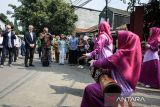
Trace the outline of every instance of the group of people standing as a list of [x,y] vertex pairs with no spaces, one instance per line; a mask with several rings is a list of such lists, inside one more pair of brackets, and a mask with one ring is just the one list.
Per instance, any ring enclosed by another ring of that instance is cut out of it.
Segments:
[[[85,68],[83,66],[85,65],[85,61],[86,60],[82,59],[79,60],[80,57],[87,52],[92,50],[93,48],[93,41],[91,39],[85,40],[83,35],[81,35],[78,37],[77,38],[76,33],[72,33],[72,35],[68,36],[63,35],[65,34],[55,35],[57,36],[49,34],[48,32],[48,28],[44,28],[43,32],[41,33],[37,39],[37,48],[39,56],[40,59],[44,57],[43,55],[44,55],[43,53],[47,51],[48,52],[50,57],[49,58],[50,62],[54,61],[55,59],[55,62],[61,64],[59,65],[64,65],[65,63],[65,59],[69,61],[66,61],[72,66],[76,65],[78,62],[79,66],[77,67],[81,68]],[[46,38],[47,36],[44,36],[45,33],[48,34],[48,39]],[[44,42],[43,40],[44,37]]]
[[[11,27],[11,25],[6,25],[6,30],[0,33],[0,57],[1,67],[3,67],[6,57],[6,56],[8,52],[9,62],[8,61],[9,66],[12,66],[13,59],[15,61],[15,63],[18,58],[19,54],[20,47],[21,49],[21,55],[24,56],[25,56],[24,61],[25,67],[29,67],[30,66],[34,67],[33,60],[35,52],[38,52],[39,56],[39,58],[43,63],[43,59],[46,59],[46,56],[50,64],[53,61],[60,64],[60,65],[64,65],[65,63],[65,59],[66,59],[68,63],[72,66],[77,64],[78,62],[79,66],[77,67],[81,68],[85,68],[83,67],[85,64],[85,60],[83,59],[78,60],[82,55],[89,51],[93,50],[93,43],[92,39],[84,40],[84,36],[82,35],[81,35],[78,37],[77,37],[75,32],[71,35],[67,36],[63,34],[57,35],[56,36],[49,33],[49,31],[48,27],[44,27],[42,31],[38,34],[35,33],[33,25],[29,25],[28,28],[28,30],[24,33],[24,37],[20,38],[14,33]],[[14,59],[13,57],[14,54]]]
[[[105,94],[117,93],[112,91],[115,89],[110,90],[111,93],[103,93],[105,88],[111,84],[113,85],[113,82],[120,86],[121,90],[120,91],[120,96],[123,97],[130,97],[135,90],[138,81],[143,84],[147,87],[157,88],[160,89],[160,62],[158,52],[160,48],[160,28],[156,27],[152,27],[150,30],[150,35],[147,42],[145,46],[145,53],[143,58],[142,60],[142,56],[141,43],[139,37],[139,36],[132,32],[127,30],[123,30],[117,31],[117,38],[116,42],[117,50],[114,54],[113,51],[113,40],[111,35],[110,28],[109,24],[104,21],[99,24],[98,31],[98,38],[95,44],[96,45],[95,49],[91,52],[83,55],[83,58],[92,57],[94,60],[90,62],[91,75],[96,82],[96,83],[88,85],[85,89],[84,92],[83,98],[81,103],[81,107],[104,107],[106,103],[105,100]],[[132,103],[128,99],[128,107],[132,107]],[[110,83],[107,82],[107,81],[109,77],[114,80]],[[124,107],[124,102],[122,99],[122,101],[118,103],[123,107]],[[104,83],[106,82],[107,84]],[[142,62],[143,59],[143,63]]]

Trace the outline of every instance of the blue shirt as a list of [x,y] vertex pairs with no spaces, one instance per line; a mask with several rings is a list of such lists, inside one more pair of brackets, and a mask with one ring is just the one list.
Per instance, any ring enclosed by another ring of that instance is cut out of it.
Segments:
[[72,36],[69,41],[69,46],[70,50],[77,50],[78,43],[78,39],[75,37],[73,38]]
[[64,40],[59,40],[58,43],[58,47],[59,51],[63,49],[65,49],[65,53],[66,51],[66,41]]

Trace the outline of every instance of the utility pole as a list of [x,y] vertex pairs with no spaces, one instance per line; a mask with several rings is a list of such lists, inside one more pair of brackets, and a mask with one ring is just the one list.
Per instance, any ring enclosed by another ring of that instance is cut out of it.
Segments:
[[134,13],[135,9],[136,0],[131,1],[134,2],[132,4],[133,10],[132,10]]
[[108,19],[108,0],[106,0],[106,9],[105,7],[106,11],[106,22]]

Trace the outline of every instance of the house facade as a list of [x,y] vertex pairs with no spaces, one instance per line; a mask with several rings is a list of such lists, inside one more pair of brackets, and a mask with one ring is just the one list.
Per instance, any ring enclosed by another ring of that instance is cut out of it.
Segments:
[[[113,30],[122,25],[126,24],[130,24],[130,13],[126,11],[110,7],[108,7],[107,12],[108,20],[112,30]],[[106,19],[106,6],[100,14],[99,17],[99,21]]]
[[101,12],[102,11],[91,9],[85,8],[83,7],[73,6],[75,10],[75,14],[78,16],[78,20],[75,24],[76,28],[83,29],[87,29],[96,25],[98,25],[99,21],[99,15]]

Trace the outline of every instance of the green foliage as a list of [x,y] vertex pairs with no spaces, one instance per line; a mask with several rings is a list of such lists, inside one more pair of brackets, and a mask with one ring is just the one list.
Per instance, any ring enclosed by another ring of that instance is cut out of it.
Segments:
[[13,25],[13,23],[9,21],[6,15],[2,13],[0,13],[0,16],[1,20],[2,20],[6,23],[4,24],[9,24]]
[[49,27],[50,32],[55,33],[53,34],[58,34],[62,33],[67,34],[71,33],[74,28],[74,24],[77,20],[77,15],[74,14],[74,10],[67,4],[62,0],[19,0],[20,3],[23,4],[18,7],[14,6],[16,5],[8,5],[10,6],[14,9],[15,13],[14,13],[13,17],[16,17],[16,19],[21,20],[21,24],[26,28],[27,28],[29,24],[33,24],[37,33],[39,33],[42,29],[45,26]]
[[160,0],[150,0],[148,4],[145,4],[141,3],[141,0],[130,0],[128,4],[128,9],[126,10],[130,10],[132,12],[134,9],[135,4],[143,5],[144,7],[144,28],[143,26],[144,31],[143,40],[144,40],[146,41],[149,35],[149,28],[154,27],[160,27]]
[[143,39],[147,39],[149,34],[149,28],[152,27],[160,27],[160,0],[152,0],[146,7],[145,5],[144,18],[144,36],[145,38]]
[[[13,25],[13,23],[8,20],[6,15],[2,13],[0,15],[1,20],[3,20],[7,26],[7,24],[10,24],[12,27],[14,32],[19,33],[21,32],[18,30],[18,26]],[[1,29],[0,31],[1,33]]]

